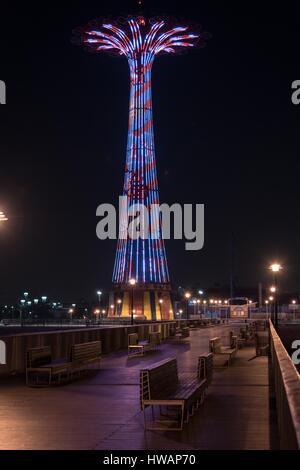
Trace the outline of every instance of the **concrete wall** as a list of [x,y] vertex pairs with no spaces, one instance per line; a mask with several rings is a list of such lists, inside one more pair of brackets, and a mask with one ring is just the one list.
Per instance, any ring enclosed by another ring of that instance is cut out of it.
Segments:
[[169,322],[165,323],[151,323],[132,326],[118,326],[98,328],[87,328],[70,330],[48,331],[32,333],[21,333],[16,335],[4,336],[0,336],[0,341],[2,340],[6,346],[6,365],[0,365],[0,378],[12,374],[20,374],[25,372],[26,362],[26,349],[43,346],[51,346],[53,359],[68,357],[73,344],[99,340],[102,342],[102,351],[104,354],[127,348],[127,342],[128,334],[137,332],[140,340],[147,339],[150,332],[154,332],[159,331],[163,340],[167,338],[175,328],[175,322]]

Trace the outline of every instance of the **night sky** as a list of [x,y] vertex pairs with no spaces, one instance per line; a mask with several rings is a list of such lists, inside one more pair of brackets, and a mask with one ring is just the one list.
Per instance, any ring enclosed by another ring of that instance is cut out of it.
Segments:
[[[262,7],[262,2],[215,2],[210,0],[185,2],[146,1],[144,10],[147,15],[167,14],[199,23],[213,35],[205,48],[178,56],[164,56],[156,59],[153,70],[153,102],[157,164],[161,202],[205,203],[205,248],[197,252],[186,252],[182,241],[167,242],[166,246],[172,285],[208,287],[215,283],[228,284],[230,269],[230,240],[232,231],[236,242],[236,276],[239,287],[268,281],[267,265],[276,258],[283,264],[282,283],[285,289],[294,290],[299,288],[300,267],[298,194],[299,190],[299,136],[300,108],[291,103],[291,83],[300,78],[300,14],[291,3]],[[71,43],[72,29],[98,16],[127,14],[135,11],[136,1],[85,1],[79,2],[42,2],[39,9],[36,2],[9,2],[1,6],[0,77],[7,85],[7,105],[0,107],[0,209],[7,213],[9,221],[0,228],[0,302],[14,301],[25,289],[37,295],[47,295],[58,300],[92,296],[97,288],[106,289],[110,287],[116,241],[98,241],[95,235],[97,206],[102,203],[115,203],[122,190],[127,133],[129,86],[128,66],[125,58],[113,58],[105,54],[92,55]]]

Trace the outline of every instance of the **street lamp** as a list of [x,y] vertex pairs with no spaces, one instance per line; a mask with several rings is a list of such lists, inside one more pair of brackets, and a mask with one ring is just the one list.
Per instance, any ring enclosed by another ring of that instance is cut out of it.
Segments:
[[134,288],[136,284],[136,280],[133,278],[129,280],[129,283],[131,287],[131,325],[135,324],[134,323],[134,311],[133,313],[134,307]]
[[275,286],[271,286],[270,288],[270,292],[273,293],[277,292],[276,291],[276,287]]
[[68,314],[69,312],[71,319],[71,323],[73,319],[73,317],[74,309],[70,308],[68,311]]
[[189,300],[191,296],[192,295],[188,292],[185,293],[186,305],[186,317],[187,321],[189,317]]
[[269,301],[267,300],[265,301],[266,307],[267,318],[268,318],[269,310],[268,312],[268,307]]
[[282,270],[282,266],[279,263],[275,262],[268,268],[272,271],[274,280],[274,293],[276,293],[275,299],[274,302],[274,325],[276,330],[278,330],[278,301],[277,282],[277,274]]
[[292,300],[293,308],[293,312],[294,322],[296,318],[296,300]]
[[98,309],[97,308],[94,312],[95,316],[96,314],[96,319],[97,321],[97,316],[99,321],[100,314],[100,310]]
[[162,309],[163,299],[160,298],[159,300],[160,314],[160,320],[162,320]]
[[20,301],[21,306],[20,307],[20,323],[22,326],[22,320],[23,308],[25,304],[26,301],[23,299]]
[[98,290],[97,293],[98,299],[98,303],[100,307],[101,301],[101,299],[102,291]]
[[121,307],[122,301],[123,300],[119,299],[117,301],[117,314],[120,318],[121,314]]

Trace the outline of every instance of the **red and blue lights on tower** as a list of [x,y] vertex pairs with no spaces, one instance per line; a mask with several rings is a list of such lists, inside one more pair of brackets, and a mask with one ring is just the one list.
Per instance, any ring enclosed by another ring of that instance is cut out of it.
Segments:
[[[151,83],[151,72],[155,56],[165,53],[175,53],[190,48],[202,42],[205,38],[205,33],[190,31],[191,27],[174,24],[171,25],[169,20],[158,18],[147,20],[142,16],[136,16],[117,21],[99,20],[91,22],[85,27],[78,30],[81,38],[81,43],[94,52],[110,52],[127,58],[130,72],[130,97],[128,135],[123,195],[127,197],[127,207],[143,205],[147,208],[154,204],[159,204],[158,185],[156,167],[153,122]],[[170,284],[165,248],[159,220],[154,221],[158,230],[158,236],[152,237],[151,224],[154,220],[149,220],[149,235],[146,239],[129,237],[118,240],[113,275],[113,282],[122,285],[127,284],[132,277],[140,284]]]

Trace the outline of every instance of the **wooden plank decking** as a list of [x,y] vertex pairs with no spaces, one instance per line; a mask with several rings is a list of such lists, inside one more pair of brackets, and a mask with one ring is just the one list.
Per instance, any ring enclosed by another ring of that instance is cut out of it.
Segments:
[[158,449],[266,449],[277,448],[277,429],[275,417],[269,408],[267,358],[263,357],[249,361],[254,355],[254,348],[247,348],[240,350],[233,367],[215,370],[213,383],[204,404],[181,433],[143,432],[143,418],[139,406],[139,370],[143,365],[155,362],[170,356],[177,356],[180,372],[191,372],[196,370],[197,358],[199,354],[208,350],[208,338],[218,335],[228,341],[230,327],[224,326],[192,331],[189,340],[184,344],[163,343],[159,352],[150,353],[143,358],[127,358],[126,352],[118,352],[104,357],[99,371],[91,373],[76,382],[59,387],[37,389],[25,387],[23,378],[13,378],[0,382],[0,449],[94,449],[117,450]]

